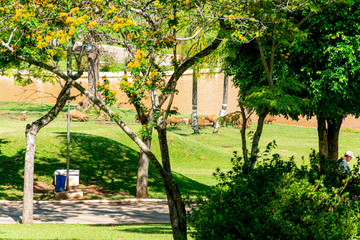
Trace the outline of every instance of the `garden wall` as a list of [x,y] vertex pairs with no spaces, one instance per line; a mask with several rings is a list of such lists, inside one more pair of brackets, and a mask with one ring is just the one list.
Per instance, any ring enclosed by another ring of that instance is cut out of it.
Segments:
[[[13,79],[0,75],[0,101],[36,102],[39,103],[53,103],[56,101],[56,97],[61,88],[59,84],[44,83],[40,80],[35,80],[34,84],[24,87],[15,85]],[[203,71],[199,80],[198,81],[198,115],[214,114],[218,114],[222,105],[223,93],[223,81],[224,77],[222,73],[208,73],[207,71]],[[192,71],[186,71],[178,82],[177,88],[179,92],[175,97],[172,106],[178,108],[178,111],[182,114],[191,114],[192,110]],[[110,88],[119,91],[117,97],[121,108],[132,108],[128,102],[126,95],[120,91],[118,85],[116,84],[123,73],[101,73],[101,77],[106,76],[111,82]],[[229,80],[229,90],[227,112],[228,113],[238,110],[237,103],[237,95],[238,91]],[[77,81],[80,83],[87,89],[87,75],[86,73]],[[79,96],[71,103],[76,104],[82,100],[84,96]],[[72,95],[76,95],[80,93],[76,90],[72,90]],[[170,76],[170,71],[167,75]]]

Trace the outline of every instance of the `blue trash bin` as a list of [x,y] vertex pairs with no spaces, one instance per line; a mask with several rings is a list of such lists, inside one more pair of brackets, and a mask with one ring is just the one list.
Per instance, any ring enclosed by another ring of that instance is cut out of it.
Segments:
[[67,176],[61,175],[56,175],[56,181],[55,190],[60,192],[64,190],[65,189],[66,177]]

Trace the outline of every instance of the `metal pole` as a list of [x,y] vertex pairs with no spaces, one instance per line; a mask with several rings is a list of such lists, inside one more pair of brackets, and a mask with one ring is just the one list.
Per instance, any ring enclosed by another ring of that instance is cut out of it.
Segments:
[[67,162],[66,179],[66,191],[69,191],[69,174],[70,156],[70,100],[68,100],[68,106],[67,129]]

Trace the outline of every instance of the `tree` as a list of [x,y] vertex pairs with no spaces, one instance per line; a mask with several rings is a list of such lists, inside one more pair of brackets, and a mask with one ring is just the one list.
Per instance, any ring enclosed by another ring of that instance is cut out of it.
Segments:
[[223,101],[221,109],[219,113],[218,119],[217,120],[214,126],[214,128],[213,133],[217,133],[220,127],[220,125],[219,121],[225,114],[227,106],[228,96],[228,89],[229,81],[228,76],[226,73],[224,76],[223,99]]
[[[160,72],[154,64],[155,56],[154,51],[150,51],[149,58],[145,58],[146,54],[142,49],[148,46],[143,39],[135,39],[138,45],[133,45],[135,52],[134,59],[127,65],[134,78],[133,82],[127,81],[126,75],[119,85],[122,89],[126,90],[131,100],[137,103],[136,108],[143,114],[145,109],[138,100],[142,99],[145,90],[149,90],[153,105],[151,109],[155,121],[154,123],[159,134],[159,139],[162,157],[162,165],[154,156],[144,142],[139,139],[114,113],[97,98],[75,81],[82,73],[72,74],[72,49],[76,38],[82,38],[80,34],[96,27],[100,30],[107,27],[116,30],[123,29],[123,42],[132,45],[126,39],[132,39],[137,31],[148,30],[147,25],[137,25],[129,18],[125,20],[117,15],[112,15],[119,6],[117,13],[127,13],[129,9],[135,12],[139,10],[127,4],[121,5],[103,5],[101,1],[63,3],[64,5],[55,6],[51,4],[40,3],[36,2],[32,5],[13,4],[9,2],[2,2],[3,6],[0,10],[6,12],[5,17],[0,20],[7,31],[1,32],[0,41],[5,51],[1,51],[6,63],[11,64],[15,62],[32,64],[38,68],[46,70],[62,78],[66,83],[62,92],[66,92],[69,87],[74,86],[94,102],[112,118],[139,146],[149,158],[163,179],[168,198],[171,222],[175,239],[186,238],[186,213],[179,189],[172,178],[169,155],[166,139],[166,126],[160,108],[175,89],[176,83],[181,75],[200,58],[208,55],[220,44],[224,30],[220,27],[219,35],[211,44],[201,51],[190,57],[180,64],[175,59],[174,64],[179,66],[166,84],[162,81]],[[151,48],[167,47],[174,42],[173,37],[169,36],[163,36],[162,32],[158,32],[154,42],[159,44]],[[104,82],[97,85],[103,92],[106,104],[113,103],[115,94],[108,86],[108,82]],[[67,55],[68,73],[64,74],[58,67],[59,55]],[[30,186],[33,179],[25,173],[24,186]],[[79,69],[81,70],[82,49],[76,60]],[[171,27],[176,28],[177,24],[169,16],[166,20],[171,23]],[[24,205],[24,212],[32,213],[30,206]],[[54,46],[47,43],[55,39],[60,46]],[[59,111],[52,111],[49,115],[54,119]],[[146,75],[142,76],[143,66],[147,66]],[[20,21],[11,17],[15,11]],[[162,92],[158,96],[157,87],[161,87]],[[143,133],[148,133],[146,124],[143,129]],[[159,12],[159,8],[150,8],[154,12]],[[25,198],[32,204],[31,196]],[[108,21],[107,24],[101,24],[102,20]],[[86,37],[82,45],[87,44]],[[28,161],[33,165],[33,158]],[[32,223],[32,216],[27,223]],[[27,148],[28,151],[35,148]],[[183,7],[188,5],[182,3]],[[146,115],[140,115],[141,118]]]
[[192,127],[194,131],[194,133],[199,133],[199,125],[197,113],[197,103],[198,83],[199,71],[198,66],[195,66],[193,70],[193,75],[192,94]]
[[[88,82],[88,89],[91,93],[100,98],[100,94],[97,90],[97,83],[100,79],[100,62],[102,54],[102,49],[101,42],[98,41],[99,33],[92,29],[85,36],[87,44],[86,46],[79,46],[79,48],[84,48],[85,52],[87,55]],[[80,102],[76,109],[86,111],[92,106],[92,102],[86,97],[82,102]]]
[[360,113],[360,100],[356,94],[359,90],[360,58],[360,42],[358,36],[359,23],[358,18],[360,12],[359,1],[353,1],[353,3],[343,3],[329,7],[309,20],[309,23],[303,28],[308,37],[303,41],[296,41],[289,50],[290,54],[289,65],[298,77],[306,86],[306,92],[304,93],[309,100],[310,104],[303,112],[308,117],[316,116],[318,125],[319,150],[320,154],[332,160],[338,160],[338,145],[339,133],[342,121],[347,115],[351,114],[358,117]]
[[[34,163],[36,140],[37,133],[54,119],[62,109],[66,102],[70,97],[70,90],[75,80],[79,78],[82,74],[81,60],[85,50],[83,48],[77,56],[72,53],[76,38],[81,38],[80,33],[92,28],[92,23],[88,14],[93,7],[89,6],[80,5],[84,9],[79,14],[79,3],[62,1],[58,2],[56,6],[50,2],[29,2],[25,3],[9,1],[1,1],[0,8],[1,15],[0,22],[2,29],[0,36],[0,43],[1,47],[0,56],[0,64],[2,72],[11,73],[15,76],[17,82],[24,85],[32,83],[32,77],[40,78],[44,81],[50,81],[62,84],[61,80],[65,83],[57,98],[57,101],[53,108],[45,115],[36,121],[26,126],[26,146],[24,180],[24,192],[23,223],[30,224],[33,222],[33,185]],[[65,72],[59,69],[59,64],[60,60],[65,60],[67,64]],[[75,58],[78,71],[77,73],[73,73],[73,57]],[[24,79],[21,71],[26,69],[29,77]]]
[[[282,63],[288,58],[288,54],[278,47],[282,45],[287,45],[295,39],[303,37],[300,27],[319,10],[337,1],[325,1],[321,2],[313,1],[293,1],[288,4],[278,8],[282,4],[277,1],[268,1],[265,3],[260,1],[251,5],[247,5],[246,11],[252,11],[255,19],[259,20],[258,28],[260,32],[252,39],[246,38],[242,35],[233,34],[241,41],[237,43],[234,41],[229,43],[228,47],[232,49],[228,58],[229,66],[228,73],[234,76],[233,81],[240,88],[239,97],[240,105],[251,109],[255,109],[259,117],[257,127],[252,138],[250,157],[245,163],[249,169],[254,168],[259,150],[259,142],[261,137],[265,116],[270,113],[275,115],[282,114],[296,118],[300,112],[300,108],[304,101],[295,94],[301,90],[301,85],[294,76],[289,75],[285,77],[288,68]],[[243,153],[247,153],[244,149],[247,147],[243,145]],[[244,159],[248,159],[246,155]]]

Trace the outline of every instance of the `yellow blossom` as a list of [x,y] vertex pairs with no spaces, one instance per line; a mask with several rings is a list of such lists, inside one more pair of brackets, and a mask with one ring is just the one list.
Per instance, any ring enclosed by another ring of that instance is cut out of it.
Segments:
[[54,38],[51,36],[47,35],[45,38],[45,41],[48,42],[52,41]]
[[89,28],[92,28],[96,26],[97,24],[97,22],[95,21],[90,21],[88,25]]
[[68,14],[64,12],[60,12],[60,18],[63,18],[68,16]]
[[155,71],[150,73],[150,78],[153,78],[157,76],[158,75],[158,71],[156,68]]
[[70,13],[74,14],[75,13],[78,11],[79,11],[79,7],[75,7],[77,8],[72,8],[70,11]]
[[111,14],[115,12],[116,8],[117,7],[111,6],[110,5],[110,10],[107,11],[106,14]]

